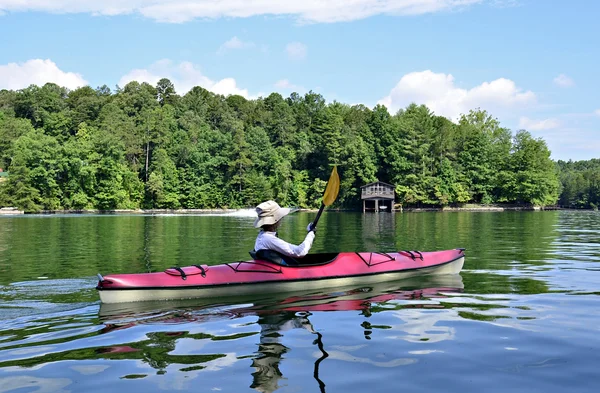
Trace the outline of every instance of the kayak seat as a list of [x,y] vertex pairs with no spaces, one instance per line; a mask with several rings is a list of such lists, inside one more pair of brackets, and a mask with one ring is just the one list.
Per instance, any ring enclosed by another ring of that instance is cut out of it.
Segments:
[[250,256],[254,259],[268,261],[282,266],[293,267],[299,267],[323,265],[331,262],[337,258],[338,253],[309,254],[301,258],[295,258],[285,255],[273,250],[266,249],[262,249],[257,251],[250,251]]

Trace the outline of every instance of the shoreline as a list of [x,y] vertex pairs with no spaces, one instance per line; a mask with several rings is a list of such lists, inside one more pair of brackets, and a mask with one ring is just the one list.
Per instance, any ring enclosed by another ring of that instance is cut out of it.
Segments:
[[[224,215],[242,212],[249,213],[254,210],[252,208],[232,209],[123,209],[100,210],[96,209],[80,210],[44,210],[37,212],[25,212],[17,210],[5,211],[0,210],[0,215],[12,216],[23,215],[118,215],[167,215],[220,214]],[[518,206],[512,205],[508,206],[494,205],[468,205],[461,207],[425,207],[421,208],[411,207],[399,209],[394,209],[394,213],[444,212],[492,212],[515,211],[552,211],[556,210],[577,211],[595,211],[592,209],[580,209],[556,207]],[[362,210],[356,209],[327,209],[328,211],[337,212],[362,212]],[[306,209],[302,208],[297,211],[308,212],[316,212],[320,209]],[[388,210],[381,210],[379,213],[383,214],[390,213]],[[375,213],[373,209],[365,211],[365,213]]]

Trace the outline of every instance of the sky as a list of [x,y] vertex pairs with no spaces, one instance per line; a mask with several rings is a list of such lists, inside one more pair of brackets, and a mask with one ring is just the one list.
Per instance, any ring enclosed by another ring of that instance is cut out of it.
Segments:
[[199,85],[218,94],[239,94],[251,99],[277,92],[282,94],[318,92],[327,100],[372,107],[382,103],[393,113],[413,102],[427,105],[434,113],[455,120],[472,109],[484,109],[514,132],[523,128],[546,141],[555,160],[585,160],[600,157],[600,28],[600,1],[591,0],[180,0],[0,0],[0,89],[19,89],[51,82],[73,89],[83,85],[119,87],[133,80],[155,84],[162,76],[171,79],[180,95]]

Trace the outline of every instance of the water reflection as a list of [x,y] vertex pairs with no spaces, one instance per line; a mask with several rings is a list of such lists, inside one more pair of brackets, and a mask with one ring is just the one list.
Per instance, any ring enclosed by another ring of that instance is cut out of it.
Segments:
[[[505,391],[594,392],[598,361],[598,276],[600,257],[600,213],[569,212],[388,214],[325,213],[314,251],[331,251],[418,249],[427,250],[466,247],[469,254],[458,282],[421,279],[376,286],[214,301],[146,302],[134,305],[98,305],[95,273],[159,270],[169,266],[197,263],[199,256],[212,263],[246,257],[256,235],[250,220],[219,217],[92,217],[21,218],[1,221],[0,230],[0,288],[0,392],[43,391],[225,391],[300,391],[393,392],[399,380],[406,391],[481,390],[492,393]],[[297,242],[313,213],[290,215],[285,237]]]
[[[229,366],[242,358],[251,358],[252,376],[251,388],[264,393],[276,391],[282,387],[286,378],[282,370],[282,365],[294,349],[286,343],[285,336],[295,330],[305,331],[313,338],[311,343],[319,352],[313,353],[312,376],[321,392],[325,392],[327,378],[320,373],[320,364],[329,357],[338,361],[368,363],[378,367],[393,367],[415,363],[415,359],[399,357],[384,361],[361,356],[352,352],[360,351],[360,347],[350,348],[338,345],[328,349],[327,336],[310,319],[315,314],[332,311],[358,311],[364,322],[358,325],[364,330],[364,337],[368,340],[373,329],[405,330],[407,335],[413,337],[415,333],[414,324],[391,326],[372,325],[366,321],[375,314],[394,308],[410,308],[415,306],[422,310],[441,308],[434,298],[446,298],[447,294],[460,292],[463,288],[461,276],[457,275],[416,280],[382,284],[375,286],[352,288],[340,288],[330,292],[300,293],[288,297],[252,299],[252,303],[247,303],[248,298],[234,298],[219,304],[210,303],[198,304],[199,300],[142,303],[102,305],[98,313],[104,325],[103,333],[132,328],[136,326],[146,325],[154,327],[161,324],[178,325],[195,328],[189,324],[213,322],[217,320],[240,320],[253,316],[257,318],[255,323],[242,323],[246,326],[259,325],[256,352],[247,355],[227,354],[199,355],[207,350],[207,343],[198,344],[196,340],[225,340],[255,337],[256,333],[251,331],[226,336],[177,330],[166,333],[148,333],[154,353],[140,356],[137,351],[149,351],[149,344],[140,349],[140,342],[102,348],[100,353],[142,359],[155,369],[166,370],[170,363],[189,364],[179,371],[206,370],[207,363],[219,358],[230,358]],[[423,334],[441,336],[435,331],[433,318],[429,318],[427,323],[422,327]],[[438,314],[438,320],[443,319],[445,314]],[[411,304],[418,301],[419,305]],[[397,289],[400,284],[403,289]]]
[[[99,273],[114,273],[159,271],[174,265],[185,266],[199,263],[214,264],[233,260],[248,259],[256,234],[250,217],[206,216],[68,216],[3,218],[0,226],[0,285],[35,280],[39,277],[62,279],[91,277]],[[344,213],[326,212],[323,216],[320,230],[313,247],[313,252],[360,251],[395,251],[405,249],[436,250],[465,247],[469,253],[465,268],[489,271],[506,271],[511,275],[515,268],[547,268],[548,261],[554,259],[569,260],[586,258],[598,260],[600,256],[596,246],[600,241],[593,230],[600,221],[600,214],[571,214],[567,212],[471,213]],[[301,212],[286,217],[287,223],[282,229],[282,237],[297,243],[302,242],[304,233],[301,229],[314,218],[314,214]],[[582,227],[574,230],[581,219]]]
[[71,380],[64,378],[40,378],[33,375],[20,375],[22,376],[7,377],[2,379],[2,384],[0,384],[0,393],[22,390],[34,391],[38,393],[65,393],[71,390],[65,388],[73,383]]
[[[367,322],[376,315],[413,309],[437,311],[440,307],[439,300],[463,290],[462,277],[458,275],[415,279],[366,287],[336,288],[326,292],[311,292],[259,297],[201,301],[197,300],[101,305],[97,312],[91,307],[61,312],[38,319],[29,317],[17,318],[0,331],[0,373],[19,377],[10,385],[17,389],[31,387],[31,382],[21,384],[25,370],[37,370],[35,384],[61,389],[87,375],[110,380],[109,387],[117,380],[147,381],[166,389],[191,389],[193,380],[203,373],[235,369],[239,371],[243,364],[252,368],[249,387],[261,392],[272,392],[284,386],[289,375],[300,374],[303,381],[312,374],[313,386],[324,392],[330,374],[323,374],[322,367],[327,361],[360,363],[380,367],[391,367],[412,364],[416,359],[404,357],[384,359],[370,355],[367,346],[348,347],[335,342],[338,330],[329,331],[337,318],[328,312],[347,314],[356,330],[362,332],[364,339],[370,340],[373,330],[405,330],[407,335],[414,335],[413,327],[389,324],[385,325]],[[76,360],[78,364],[65,368],[64,364]],[[425,327],[429,331],[435,323],[431,322]],[[283,372],[285,363],[291,371]],[[159,380],[155,376],[168,376]]]
[[[96,391],[98,380],[108,390],[123,390],[123,382],[143,391],[174,390],[196,391],[200,382],[206,390],[238,390],[241,385],[262,392],[293,390],[310,391],[345,388],[355,392],[367,389],[358,376],[396,374],[409,378],[415,368],[457,367],[445,363],[448,357],[461,357],[463,351],[476,352],[478,347],[465,348],[477,326],[501,329],[502,333],[490,336],[490,340],[501,346],[496,359],[505,359],[504,351],[511,351],[517,359],[540,329],[539,323],[550,315],[559,324],[555,330],[557,335],[570,323],[567,318],[560,318],[553,303],[544,305],[528,296],[513,294],[471,294],[463,288],[462,275],[422,278],[366,287],[338,288],[323,291],[204,301],[196,300],[91,306],[37,319],[21,318],[5,324],[6,329],[0,331],[0,377],[12,377],[9,391],[33,388],[68,391],[76,384]],[[510,370],[513,362],[497,360],[500,368]],[[532,364],[545,359],[527,359]]]
[[396,240],[396,234],[395,230],[397,213],[384,212],[380,213],[366,213],[361,215],[361,222],[360,229],[361,241],[360,243],[364,250],[354,250],[359,251],[367,250],[372,251],[398,251],[395,246]]
[[282,343],[283,335],[284,332],[291,329],[305,329],[312,333],[316,333],[306,314],[297,315],[292,311],[281,311],[273,314],[259,315],[257,323],[260,327],[260,338],[258,346],[258,350],[252,361],[252,366],[256,371],[252,373],[253,381],[250,387],[264,393],[269,392],[273,392],[279,388],[279,380],[284,377],[279,366],[285,355],[290,349]]

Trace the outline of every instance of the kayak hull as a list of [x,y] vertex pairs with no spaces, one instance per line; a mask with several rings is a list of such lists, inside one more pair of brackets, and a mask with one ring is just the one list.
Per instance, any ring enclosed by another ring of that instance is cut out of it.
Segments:
[[399,280],[420,275],[442,275],[459,274],[464,264],[464,249],[451,250],[423,253],[408,252],[392,253],[341,253],[332,261],[323,265],[290,267],[259,260],[243,261],[213,266],[196,266],[177,269],[167,269],[164,273],[120,274],[101,277],[97,287],[101,302],[105,304],[131,302],[236,296],[288,292],[355,285],[371,284],[379,282]]

